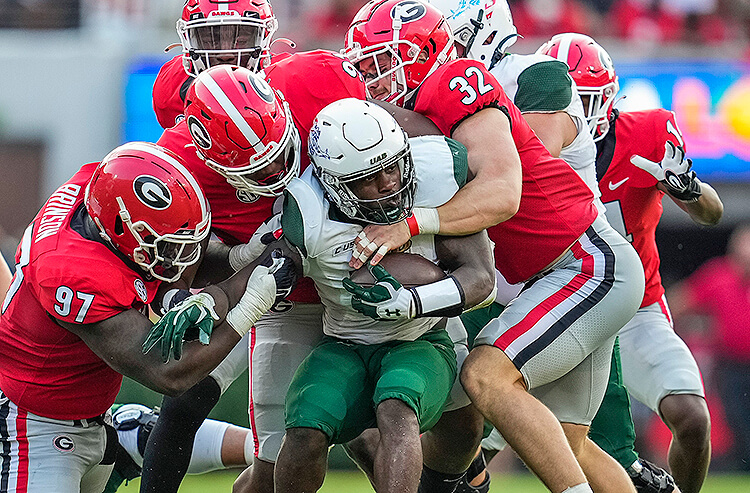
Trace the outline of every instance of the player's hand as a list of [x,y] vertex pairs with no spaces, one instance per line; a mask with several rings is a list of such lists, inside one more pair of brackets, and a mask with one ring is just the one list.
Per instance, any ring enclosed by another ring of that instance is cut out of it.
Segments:
[[354,249],[351,259],[349,263],[350,267],[357,269],[363,266],[366,261],[370,258],[370,265],[377,265],[388,252],[397,248],[405,244],[412,237],[408,226],[404,220],[397,223],[389,225],[367,225],[355,240]]
[[374,319],[397,320],[406,320],[414,318],[419,315],[417,309],[413,292],[405,288],[380,265],[368,266],[376,281],[375,285],[369,288],[361,286],[350,279],[346,278],[343,281],[343,286],[352,296],[351,303],[353,308],[357,311]]
[[185,334],[191,329],[196,329],[199,341],[203,344],[208,344],[214,325],[214,320],[220,319],[214,309],[215,303],[213,297],[206,293],[199,293],[188,298],[168,311],[152,328],[143,344],[142,349],[145,354],[156,345],[160,344],[162,360],[167,363],[172,356],[176,360],[181,359],[183,342],[188,339]]
[[282,233],[281,227],[280,214],[276,214],[264,222],[255,232],[248,243],[234,246],[229,250],[229,262],[233,270],[237,272],[261,256],[268,245],[279,238]]
[[271,252],[270,257],[261,264],[269,267],[269,273],[274,277],[276,294],[275,299],[275,303],[288,297],[296,285],[297,279],[297,273],[294,263],[290,258],[283,255],[281,249],[276,249]]
[[684,150],[668,140],[665,144],[665,154],[661,162],[657,163],[638,155],[631,156],[631,163],[649,173],[664,185],[670,195],[685,202],[693,202],[698,200],[702,193],[699,183],[696,179],[696,173],[691,171],[692,163],[691,159],[685,159]]
[[227,314],[226,321],[242,338],[264,314],[269,311],[276,301],[278,295],[277,276],[281,279],[286,278],[288,269],[293,269],[292,262],[286,257],[273,258],[271,266],[261,265],[256,266],[248,279],[244,293],[236,305]]

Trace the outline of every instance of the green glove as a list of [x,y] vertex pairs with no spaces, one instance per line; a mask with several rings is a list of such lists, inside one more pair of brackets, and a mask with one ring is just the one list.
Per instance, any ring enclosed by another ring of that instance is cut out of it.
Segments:
[[343,279],[343,287],[352,294],[351,305],[357,311],[376,320],[397,320],[410,319],[419,315],[414,300],[415,295],[412,290],[406,289],[380,264],[368,267],[376,282],[373,287],[364,287],[347,278]]
[[208,293],[199,293],[186,299],[178,305],[169,310],[152,328],[143,344],[142,351],[147,354],[155,345],[160,344],[162,360],[167,363],[172,355],[176,361],[182,357],[182,348],[186,332],[191,329],[197,329],[199,341],[204,345],[209,343],[215,320],[220,319],[214,310],[215,300]]

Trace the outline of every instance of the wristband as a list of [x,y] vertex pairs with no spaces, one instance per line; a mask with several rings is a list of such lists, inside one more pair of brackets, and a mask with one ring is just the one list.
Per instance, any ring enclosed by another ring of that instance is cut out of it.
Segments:
[[162,298],[161,307],[162,315],[174,307],[179,304],[187,298],[191,296],[192,293],[186,289],[178,289],[174,288],[167,291]]
[[456,279],[452,276],[449,276],[443,280],[409,289],[413,294],[416,313],[417,317],[423,316],[428,317],[454,317],[462,314],[465,301],[465,296],[462,288]]
[[412,212],[405,220],[409,228],[411,236],[415,236],[419,234],[439,234],[440,226],[440,221],[438,212],[436,208],[427,208],[417,207],[412,210]]

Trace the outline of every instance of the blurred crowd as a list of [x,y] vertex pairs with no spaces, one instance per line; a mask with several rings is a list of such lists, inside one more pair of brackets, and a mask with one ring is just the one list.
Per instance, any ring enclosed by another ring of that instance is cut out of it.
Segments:
[[[714,44],[728,42],[746,42],[750,37],[750,0],[509,0],[518,32],[527,37],[548,38],[559,32],[581,32],[597,37],[613,37],[631,41],[650,41],[658,43]],[[73,28],[85,23],[87,16],[98,10],[116,12],[142,20],[153,19],[154,11],[165,13],[165,18],[173,18],[181,3],[177,0],[163,0],[148,2],[141,0],[0,0],[0,28],[52,29],[57,28]],[[341,42],[341,38],[353,15],[364,2],[363,0],[276,0],[273,4],[279,18],[290,21],[281,25],[295,25],[294,36],[299,44],[306,48],[313,41],[324,45]]]

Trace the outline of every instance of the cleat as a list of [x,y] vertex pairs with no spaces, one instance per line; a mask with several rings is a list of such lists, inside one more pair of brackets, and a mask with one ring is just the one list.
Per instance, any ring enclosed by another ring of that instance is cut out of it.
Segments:
[[676,485],[672,476],[664,469],[646,460],[639,458],[634,464],[627,468],[627,471],[630,476],[633,483],[639,493],[671,493],[675,491]]
[[148,438],[158,418],[158,408],[152,409],[139,404],[124,404],[114,409],[112,418],[114,428],[119,431],[125,431],[134,429],[140,427],[138,431],[138,451],[142,458]]

